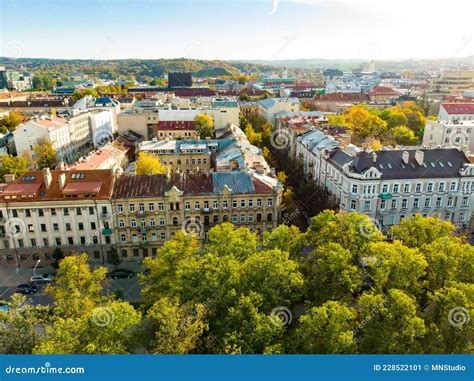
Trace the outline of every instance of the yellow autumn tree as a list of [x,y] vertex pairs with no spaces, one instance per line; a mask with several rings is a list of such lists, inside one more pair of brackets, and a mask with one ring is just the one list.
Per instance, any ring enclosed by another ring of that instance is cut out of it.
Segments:
[[166,174],[168,168],[161,162],[159,158],[151,154],[145,153],[146,152],[141,152],[138,157],[136,164],[136,175],[147,175]]

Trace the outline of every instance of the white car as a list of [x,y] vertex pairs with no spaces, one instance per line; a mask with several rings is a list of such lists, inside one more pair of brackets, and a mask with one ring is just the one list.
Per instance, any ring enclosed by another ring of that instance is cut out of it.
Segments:
[[52,278],[50,275],[46,274],[41,274],[43,275],[35,275],[30,278],[30,281],[36,283],[48,283],[52,282]]

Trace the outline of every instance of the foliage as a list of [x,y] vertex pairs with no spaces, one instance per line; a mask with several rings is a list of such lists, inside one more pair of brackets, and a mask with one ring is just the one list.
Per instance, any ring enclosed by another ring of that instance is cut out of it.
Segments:
[[76,102],[86,96],[89,95],[95,98],[96,98],[99,96],[98,92],[94,89],[93,89],[85,88],[87,89],[75,90],[72,96],[72,100],[75,102]]
[[33,148],[35,161],[37,166],[39,169],[48,168],[53,169],[56,163],[56,152],[51,142],[46,140],[42,140],[35,144]]
[[40,75],[36,74],[35,76],[34,74],[32,81],[32,85],[34,90],[47,91],[51,90],[56,84],[56,82],[51,76],[47,75]]
[[155,155],[144,152],[140,152],[136,161],[136,175],[146,175],[167,174],[167,167],[161,163],[160,159]]
[[20,124],[26,121],[27,117],[21,114],[14,111],[11,111],[11,112],[0,119],[0,133],[4,134],[15,131],[19,124]]
[[392,134],[397,144],[409,146],[410,145],[415,145],[418,141],[413,131],[406,126],[404,125],[400,125],[395,127],[391,130],[391,134]]
[[27,172],[31,164],[29,160],[28,156],[24,155],[20,156],[15,156],[8,154],[0,156],[0,181],[5,182],[4,175],[11,174],[15,175],[16,178]]
[[194,120],[195,128],[199,135],[200,139],[204,139],[207,137],[211,137],[211,138],[215,136],[214,124],[214,120],[208,115],[204,114],[197,114]]

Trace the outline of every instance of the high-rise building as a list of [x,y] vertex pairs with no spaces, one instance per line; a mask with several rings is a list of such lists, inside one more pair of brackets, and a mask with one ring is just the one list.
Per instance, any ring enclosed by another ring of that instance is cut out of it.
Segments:
[[191,87],[192,85],[192,74],[190,73],[180,72],[176,72],[174,73],[169,73],[168,76],[168,85],[170,88],[177,87]]

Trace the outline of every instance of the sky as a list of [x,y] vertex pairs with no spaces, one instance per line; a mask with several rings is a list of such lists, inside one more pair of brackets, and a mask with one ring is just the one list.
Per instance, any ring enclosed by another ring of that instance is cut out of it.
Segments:
[[422,0],[134,0],[0,0],[0,56],[15,57],[118,59],[123,58],[186,58],[236,60],[255,59],[269,60],[311,58],[344,59],[392,59],[453,58],[474,55],[473,0],[426,1]]

